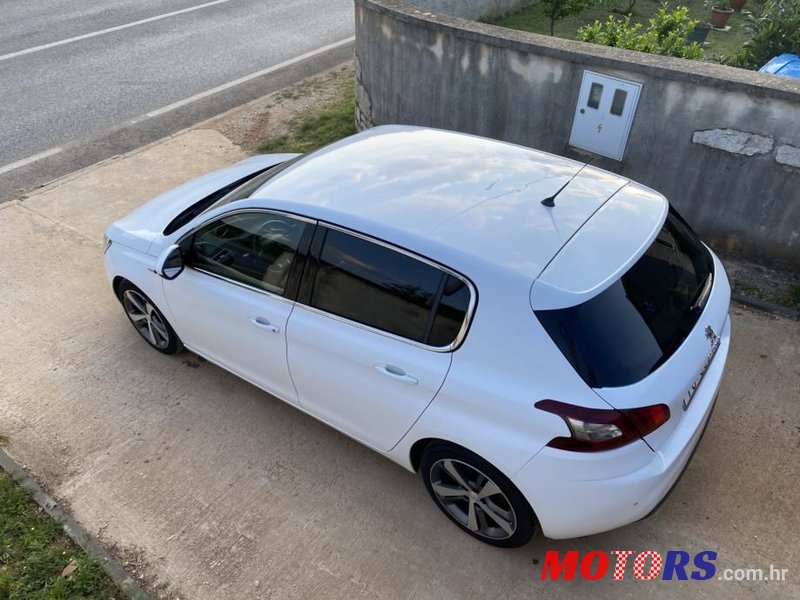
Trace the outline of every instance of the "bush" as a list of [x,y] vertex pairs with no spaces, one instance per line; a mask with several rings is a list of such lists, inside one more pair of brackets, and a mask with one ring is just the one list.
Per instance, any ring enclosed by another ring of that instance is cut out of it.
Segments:
[[670,11],[665,3],[654,17],[650,18],[647,29],[643,30],[641,24],[631,22],[630,16],[621,19],[610,16],[605,22],[597,21],[578,30],[579,39],[588,42],[649,53],[691,59],[700,59],[703,55],[702,47],[694,42],[690,43],[685,39],[699,21],[690,19],[687,6],[680,6]]
[[774,57],[784,53],[800,54],[800,0],[767,0],[757,11],[747,17],[746,27],[751,37],[735,55],[721,58],[723,63],[739,67],[757,70]]

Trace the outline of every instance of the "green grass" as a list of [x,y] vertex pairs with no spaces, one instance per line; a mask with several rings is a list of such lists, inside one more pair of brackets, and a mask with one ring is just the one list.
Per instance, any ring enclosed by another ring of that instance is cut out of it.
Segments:
[[795,283],[790,288],[788,293],[774,298],[773,300],[780,304],[793,308],[800,309],[800,283]]
[[[91,556],[80,549],[66,536],[59,524],[40,509],[33,501],[27,491],[16,484],[10,475],[0,471],[0,600],[77,600],[88,599],[97,600],[122,599],[123,595],[107,575]],[[62,570],[74,561],[78,569],[66,577],[61,576]]]
[[306,153],[355,133],[355,101],[352,86],[348,86],[347,90],[340,97],[330,104],[308,114],[300,115],[291,119],[288,124],[289,134],[265,140],[258,148],[259,152],[268,153],[293,152]]
[[[712,30],[708,35],[705,48],[705,56],[707,60],[718,61],[720,56],[735,53],[749,37],[744,27],[746,17],[741,13],[734,13],[728,23],[731,30],[725,32]],[[568,17],[555,23],[555,36],[568,39],[577,39],[577,32],[580,27],[592,23],[596,20],[605,20],[609,14],[622,16],[614,9],[619,11],[627,7],[626,0],[620,0],[616,5],[613,1],[589,9],[576,16]],[[508,28],[549,35],[549,20],[543,13],[540,3],[501,17],[486,19],[486,22]],[[644,24],[655,14],[661,4],[661,0],[637,0],[632,17],[632,21]],[[709,16],[709,10],[703,0],[670,1],[669,6],[673,8],[682,5],[688,6],[692,18],[705,22]]]

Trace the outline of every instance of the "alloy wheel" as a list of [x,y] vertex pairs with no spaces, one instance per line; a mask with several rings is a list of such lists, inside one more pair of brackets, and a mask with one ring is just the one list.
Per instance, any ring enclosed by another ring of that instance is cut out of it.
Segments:
[[135,290],[129,289],[123,293],[122,302],[127,315],[136,329],[145,340],[158,349],[165,349],[170,343],[170,334],[162,316],[147,298]]
[[511,537],[516,532],[517,520],[511,504],[498,485],[479,470],[466,463],[453,459],[440,459],[432,465],[429,472],[431,488],[436,498],[441,505],[455,520],[475,534],[493,540],[503,540]]

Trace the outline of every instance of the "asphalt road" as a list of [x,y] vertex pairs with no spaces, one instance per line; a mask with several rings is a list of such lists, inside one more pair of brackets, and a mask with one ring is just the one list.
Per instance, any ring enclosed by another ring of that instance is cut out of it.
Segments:
[[34,2],[0,0],[0,173],[0,199],[48,181],[109,156],[130,150],[342,61],[352,52],[353,12],[352,0],[99,0],[38,0]]

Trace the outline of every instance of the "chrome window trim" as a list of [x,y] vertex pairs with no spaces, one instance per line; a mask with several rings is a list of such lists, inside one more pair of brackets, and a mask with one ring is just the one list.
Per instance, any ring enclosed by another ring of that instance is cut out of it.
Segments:
[[460,329],[453,341],[448,345],[439,347],[426,344],[344,317],[329,312],[273,293],[202,269],[186,265],[192,270],[287,303],[300,305],[313,312],[376,334],[426,350],[443,353],[455,351],[463,343],[473,319],[477,304],[478,294],[476,286],[468,277],[444,265],[424,256],[383,240],[334,223],[283,210],[260,207],[250,207],[232,210],[208,219],[197,225],[178,239],[175,244],[180,245],[184,240],[193,235],[200,229],[217,220],[238,214],[260,212],[286,216],[313,225],[320,225],[356,237],[410,257],[459,279],[467,285],[470,293],[470,298],[465,317]]
[[282,301],[289,304],[294,305],[296,302],[285,297],[268,291],[264,289],[249,285],[245,283],[219,275],[203,269],[191,266],[187,266],[187,268],[193,271],[205,274],[209,276],[238,286],[251,291],[257,292],[270,298]]
[[341,322],[351,324],[371,332],[424,349],[437,352],[453,352],[460,346],[467,334],[473,318],[477,303],[477,289],[471,280],[462,274],[431,259],[375,237],[323,220],[318,220],[319,225],[359,238],[402,254],[435,268],[447,274],[457,278],[467,285],[470,292],[470,298],[466,313],[460,329],[453,341],[445,346],[434,346],[420,342],[350,319],[323,310],[304,303],[299,303],[304,307],[316,313],[325,315]]
[[[252,213],[265,213],[285,216],[315,226],[318,221],[305,216],[274,209],[255,207],[257,208],[242,208],[233,210],[208,219],[197,225],[178,239],[175,243],[179,245],[185,240],[195,234],[198,230],[215,221],[239,214]],[[292,305],[296,303],[295,301],[261,288],[214,273],[204,269],[189,265],[185,266],[192,270],[238,286],[264,295],[270,298],[279,300]]]

